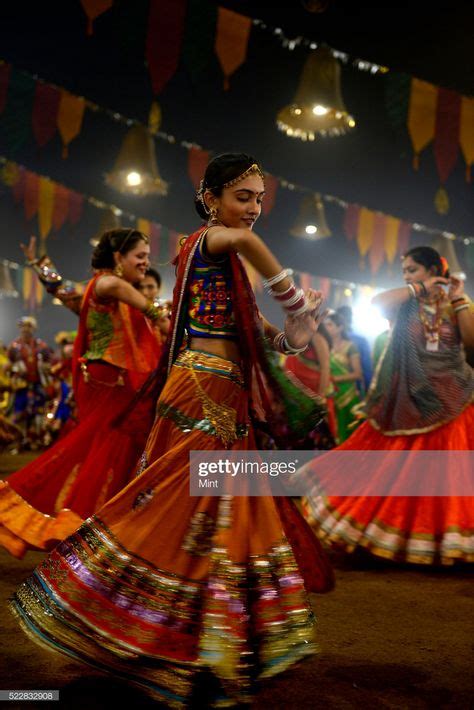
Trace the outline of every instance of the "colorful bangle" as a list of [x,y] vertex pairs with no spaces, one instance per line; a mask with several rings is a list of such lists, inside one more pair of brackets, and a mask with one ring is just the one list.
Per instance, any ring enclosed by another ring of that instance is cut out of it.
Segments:
[[417,296],[417,292],[414,285],[410,283],[406,285],[412,297],[416,298]]
[[450,301],[451,305],[453,305],[460,302],[467,303],[469,303],[468,302],[465,296],[460,296]]
[[163,313],[162,306],[154,302],[152,302],[142,311],[144,315],[148,318],[153,322],[154,322],[161,318]]
[[292,282],[288,289],[282,292],[278,292],[272,289],[267,290],[270,295],[278,301],[284,301],[292,297],[296,292],[296,286]]
[[469,309],[470,305],[469,303],[465,303],[454,308],[454,312],[457,313],[460,311],[467,309]]
[[64,281],[54,265],[51,261],[48,256],[42,256],[41,258],[27,261],[27,265],[31,267],[38,276],[41,283],[45,286],[47,291],[54,294],[61,284]]

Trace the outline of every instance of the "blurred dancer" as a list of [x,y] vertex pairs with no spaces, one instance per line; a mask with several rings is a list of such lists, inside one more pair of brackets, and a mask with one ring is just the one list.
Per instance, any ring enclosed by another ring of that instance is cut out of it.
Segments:
[[162,349],[152,325],[160,315],[159,310],[134,288],[133,284],[142,279],[149,265],[149,246],[147,237],[134,229],[116,229],[104,233],[92,255],[94,274],[82,297],[62,287],[62,280],[54,266],[47,258],[33,264],[49,290],[75,310],[80,307],[79,327],[74,347],[73,370],[74,393],[78,408],[79,425],[36,460],[10,476],[7,482],[0,482],[0,541],[14,556],[21,557],[29,547],[48,550],[120,490],[132,477],[135,464],[142,453],[153,418],[153,400],[144,398],[133,410],[122,428],[112,426],[115,417],[128,409],[137,390],[156,366]]
[[47,390],[49,383],[49,365],[53,352],[45,342],[34,335],[37,329],[37,320],[32,316],[23,316],[18,322],[20,333],[10,344],[8,348],[8,354],[11,364],[11,382],[14,393],[13,400],[13,423],[19,426],[23,432],[22,449],[37,449],[41,442],[41,431],[42,419],[47,398]]
[[[473,451],[474,447],[474,372],[466,362],[464,346],[474,345],[474,307],[464,292],[463,280],[450,276],[447,262],[431,247],[422,246],[409,250],[403,258],[403,274],[406,286],[379,294],[373,301],[393,324],[388,343],[379,363],[365,403],[366,422],[336,451],[387,450]],[[367,483],[367,494],[359,497],[321,497],[315,489],[304,501],[306,515],[321,538],[350,552],[360,545],[376,555],[400,561],[429,564],[449,564],[457,560],[474,562],[474,499],[467,496],[400,496],[399,492],[413,486],[413,466],[401,467],[391,485],[395,495],[384,497],[372,493],[392,464],[389,455]],[[318,474],[323,464],[322,460],[309,465],[305,472]],[[446,478],[449,483],[450,470],[446,469]],[[465,474],[472,477],[472,468]]]

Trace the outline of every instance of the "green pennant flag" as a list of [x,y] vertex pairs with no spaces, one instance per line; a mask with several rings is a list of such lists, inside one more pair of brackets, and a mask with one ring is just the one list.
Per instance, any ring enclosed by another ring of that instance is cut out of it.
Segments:
[[20,150],[32,134],[32,117],[33,103],[36,85],[36,80],[31,76],[12,68],[5,109],[3,113],[0,117],[0,129],[3,133],[6,142],[12,154]]
[[389,72],[385,77],[385,105],[388,118],[390,123],[399,136],[407,135],[407,119],[410,95],[411,77],[407,74],[396,72]]
[[204,84],[208,79],[208,70],[210,63],[214,60],[217,66],[214,50],[217,20],[217,4],[208,0],[188,0],[181,57],[182,66],[187,72],[195,85]]

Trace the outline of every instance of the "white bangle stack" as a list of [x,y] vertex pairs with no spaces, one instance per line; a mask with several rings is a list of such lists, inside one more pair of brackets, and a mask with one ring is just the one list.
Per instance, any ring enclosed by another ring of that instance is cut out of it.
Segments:
[[290,345],[288,341],[285,332],[281,331],[274,337],[273,344],[276,351],[286,355],[295,354],[299,354],[305,351],[308,347],[308,344],[300,348],[296,348]]

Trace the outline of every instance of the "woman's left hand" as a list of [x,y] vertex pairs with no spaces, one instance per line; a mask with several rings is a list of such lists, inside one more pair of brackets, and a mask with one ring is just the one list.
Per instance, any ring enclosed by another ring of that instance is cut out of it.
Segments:
[[309,307],[306,312],[298,316],[294,316],[288,315],[285,322],[284,332],[290,345],[295,348],[300,348],[308,345],[314,335],[317,331],[320,323],[324,318],[326,314],[325,312],[321,313],[322,299],[322,293],[313,289],[309,289],[305,294]]
[[448,296],[450,300],[464,296],[464,281],[457,277],[451,276],[449,279],[449,285]]

